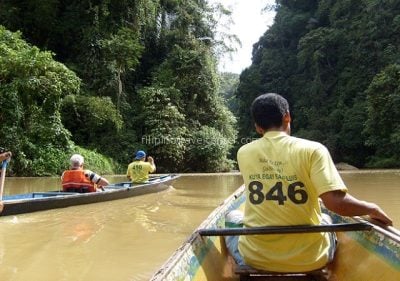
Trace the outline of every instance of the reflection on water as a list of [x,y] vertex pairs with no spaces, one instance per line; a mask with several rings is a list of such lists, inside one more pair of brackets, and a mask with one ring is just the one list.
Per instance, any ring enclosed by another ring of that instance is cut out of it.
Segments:
[[[243,183],[240,176],[227,175],[213,176],[192,176],[182,177],[170,188],[163,192],[120,200],[7,217],[0,217],[0,280],[114,280],[147,280],[157,269],[222,200]],[[6,178],[6,194],[25,192],[53,190],[60,183],[58,178],[37,179],[33,178],[17,179]],[[124,177],[111,178],[111,182],[124,181]]]
[[[7,217],[0,217],[0,281],[50,280],[81,281],[102,280],[147,280],[166,260],[173,252],[208,215],[219,204],[242,183],[241,177],[237,175],[197,175],[182,177],[175,182],[174,186],[163,192],[120,200]],[[399,226],[400,210],[399,185],[400,171],[388,171],[372,172],[342,172],[343,178],[352,194],[362,199],[378,202],[389,215],[393,217]],[[59,178],[32,178],[18,179],[6,178],[5,194],[36,191],[54,190],[59,184]],[[111,182],[125,181],[124,177],[110,177]]]

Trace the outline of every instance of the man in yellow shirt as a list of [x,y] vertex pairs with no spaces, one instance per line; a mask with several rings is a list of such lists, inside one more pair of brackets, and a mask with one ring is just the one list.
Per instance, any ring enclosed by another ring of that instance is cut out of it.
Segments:
[[[347,189],[335,167],[327,148],[319,143],[290,136],[290,125],[291,119],[288,102],[282,96],[270,93],[262,95],[254,100],[251,109],[256,131],[263,137],[241,147],[237,154],[238,165],[243,177],[246,188],[246,198],[243,222],[244,227],[306,225],[317,225],[322,223],[322,216],[319,201],[319,197],[326,207],[334,212],[344,216],[367,215],[382,222],[387,225],[391,225],[392,221],[376,204],[358,200],[347,193]],[[330,233],[315,233],[260,235],[250,235],[240,236],[238,244],[239,252],[246,264],[258,269],[279,272],[305,272],[321,268],[333,258],[335,244]]]
[[153,173],[156,169],[155,162],[154,164],[154,159],[150,156],[147,157],[148,158],[148,162],[144,161],[146,160],[146,155],[145,151],[139,150],[136,154],[134,161],[128,165],[127,172],[127,176],[132,182],[133,183],[143,183],[149,180],[149,173]]

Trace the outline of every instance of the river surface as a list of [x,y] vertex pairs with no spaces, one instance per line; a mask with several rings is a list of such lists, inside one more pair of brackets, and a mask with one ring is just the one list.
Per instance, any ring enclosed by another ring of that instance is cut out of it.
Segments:
[[[239,174],[197,174],[193,175],[183,175],[167,191],[120,200],[39,212],[14,216],[0,217],[0,281],[52,281],[56,280],[75,281],[110,280],[115,281],[148,280],[173,252],[209,214],[213,209],[242,184],[242,180]],[[395,227],[400,228],[400,170],[383,170],[379,171],[362,171],[340,172],[351,194],[360,199],[377,202],[395,220]],[[6,178],[4,194],[12,194],[25,192],[54,190],[60,183],[59,178]],[[123,176],[106,177],[112,182],[125,181]]]

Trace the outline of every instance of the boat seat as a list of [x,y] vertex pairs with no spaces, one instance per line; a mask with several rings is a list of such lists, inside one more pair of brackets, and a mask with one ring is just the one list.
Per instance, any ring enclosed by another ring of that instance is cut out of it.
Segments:
[[273,272],[255,269],[251,267],[247,266],[240,266],[236,265],[235,274],[239,275],[241,281],[254,280],[285,281],[294,280],[299,281],[297,280],[310,281],[328,281],[328,272],[326,267],[322,268],[318,270],[308,272],[304,272],[300,273],[296,272],[283,273],[279,272]]
[[67,189],[63,191],[65,192],[69,192],[80,193],[88,193],[89,191],[88,187],[87,187],[81,186],[83,187],[79,187],[75,188],[71,187],[65,188]]

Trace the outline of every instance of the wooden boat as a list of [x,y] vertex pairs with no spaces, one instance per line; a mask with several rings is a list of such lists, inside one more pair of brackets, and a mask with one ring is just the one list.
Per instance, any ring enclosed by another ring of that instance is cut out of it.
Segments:
[[204,234],[221,231],[230,229],[224,229],[225,219],[225,214],[229,211],[236,209],[243,208],[245,199],[244,192],[244,186],[242,186],[222,203],[176,251],[152,277],[151,281],[202,280],[218,281],[224,280],[307,280],[352,281],[389,281],[400,280],[400,232],[393,228],[384,228],[366,221],[359,218],[347,218],[332,214],[334,220],[333,225],[370,225],[363,231],[343,231],[337,232],[339,244],[334,261],[325,270],[325,274],[321,280],[314,275],[293,274],[289,276],[272,276],[267,274],[263,277],[259,275],[239,277],[237,267],[232,258],[227,252],[223,236],[205,236]]
[[141,184],[133,184],[130,182],[123,182],[110,185],[105,187],[105,191],[88,193],[80,193],[56,191],[44,192],[36,192],[24,194],[10,195],[3,197],[4,208],[0,215],[3,216],[40,211],[45,210],[100,202],[126,198],[140,195],[162,191],[168,188],[180,175],[164,175],[162,176],[154,177],[150,178],[148,182]]

